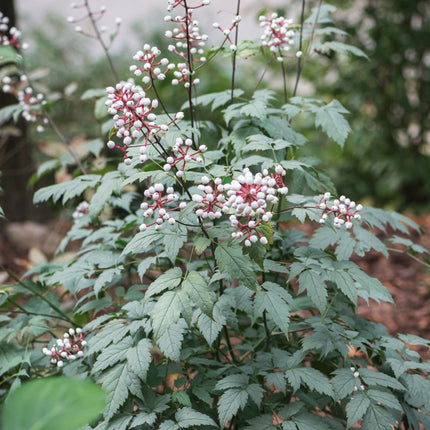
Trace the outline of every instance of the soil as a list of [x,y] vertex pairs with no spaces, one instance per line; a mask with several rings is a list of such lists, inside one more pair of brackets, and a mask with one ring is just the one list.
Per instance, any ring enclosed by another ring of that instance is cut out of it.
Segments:
[[[389,289],[395,301],[395,305],[371,303],[369,305],[364,302],[359,304],[359,314],[386,326],[391,334],[406,333],[417,335],[430,340],[430,266],[417,261],[409,256],[399,247],[400,252],[391,254],[391,258],[387,259],[378,253],[370,253],[364,258],[355,258],[354,261],[362,267],[368,274],[377,278]],[[17,223],[10,223],[0,227],[0,265],[5,267],[16,275],[21,275],[32,266],[52,257],[55,250],[68,228],[68,222],[55,220],[45,224],[31,222]],[[413,219],[423,228],[423,235],[413,237],[414,241],[424,247],[430,250],[430,213]],[[9,281],[7,273],[2,271],[0,266],[0,284]],[[423,348],[415,348],[429,360],[430,351]]]

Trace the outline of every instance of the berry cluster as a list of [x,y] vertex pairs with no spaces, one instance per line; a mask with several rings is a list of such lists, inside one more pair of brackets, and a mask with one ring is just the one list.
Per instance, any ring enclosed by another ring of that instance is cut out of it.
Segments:
[[134,140],[145,135],[144,143],[140,145],[140,161],[143,162],[147,160],[146,152],[148,144],[152,143],[151,138],[160,133],[167,132],[171,124],[178,120],[183,118],[183,112],[178,112],[174,118],[167,124],[156,124],[157,116],[153,111],[158,107],[158,100],[146,97],[146,93],[141,86],[135,84],[133,79],[126,82],[122,81],[114,87],[108,87],[106,91],[108,95],[108,99],[105,104],[108,108],[108,113],[112,115],[115,121],[116,136],[122,140],[123,146],[117,145],[112,139],[106,143],[109,148],[117,148],[123,152],[126,164],[131,164],[131,160],[128,156],[126,150],[132,144]]
[[193,18],[193,10],[206,6],[210,4],[210,0],[203,0],[199,2],[191,7],[183,0],[168,0],[168,12],[172,12],[176,7],[180,6],[185,9],[185,14],[176,16],[166,15],[164,21],[169,22],[179,25],[172,30],[165,31],[165,36],[174,40],[174,44],[169,45],[168,49],[181,57],[186,62],[177,64],[178,70],[174,72],[175,78],[171,83],[175,85],[182,83],[187,88],[199,83],[199,80],[193,77],[194,71],[190,70],[191,64],[198,62],[205,62],[204,49],[205,43],[208,38],[207,34],[201,34],[198,21]]
[[89,206],[88,202],[84,201],[82,201],[76,208],[72,215],[74,219],[77,219],[89,213]]
[[21,32],[15,27],[9,27],[9,17],[5,16],[0,11],[0,46],[10,46],[18,50],[25,49],[29,46],[25,43],[20,43]]
[[230,213],[230,224],[235,230],[232,234],[232,238],[245,239],[244,246],[249,246],[258,241],[264,245],[268,243],[267,239],[259,230],[261,223],[270,221],[273,215],[270,208],[278,202],[278,194],[284,195],[289,191],[282,179],[286,172],[279,164],[275,169],[275,173],[269,174],[268,170],[254,174],[247,168],[235,179],[229,183],[223,184],[221,178],[215,178],[213,186],[209,185],[209,177],[203,176],[198,188],[203,193],[192,195],[193,201],[200,203],[196,208],[196,215],[204,219],[206,218],[212,220],[220,218],[225,213]]
[[234,28],[236,28],[241,20],[241,16],[237,15],[232,21],[232,23],[229,28],[223,29],[219,23],[215,22],[212,24],[214,28],[216,28],[220,30],[226,38],[226,39],[229,43],[230,48],[233,52],[237,50],[237,46],[236,45],[230,37],[230,35]]
[[292,20],[280,17],[275,13],[273,13],[270,18],[263,16],[259,17],[260,26],[264,28],[263,34],[261,37],[261,42],[262,46],[268,47],[273,54],[277,56],[277,61],[283,62],[283,53],[289,50],[291,45],[294,43],[293,38],[295,34],[291,27],[292,25]]
[[68,332],[64,333],[63,339],[57,339],[55,345],[50,349],[46,347],[42,349],[43,354],[50,357],[50,362],[60,368],[64,366],[64,358],[70,361],[83,356],[83,349],[87,344],[83,336],[81,328],[74,329],[70,328]]
[[340,229],[343,225],[347,229],[352,228],[352,219],[360,220],[362,216],[358,213],[364,208],[361,204],[356,205],[356,203],[342,195],[339,199],[335,199],[330,206],[328,202],[331,197],[331,193],[327,192],[319,199],[318,208],[323,211],[319,222],[322,224],[325,223],[329,215],[333,215],[333,223],[334,227]]
[[152,86],[152,80],[164,80],[168,72],[176,68],[175,64],[170,62],[167,58],[158,59],[161,53],[161,52],[156,46],[152,47],[148,44],[144,44],[143,50],[139,50],[133,57],[133,59],[142,63],[143,63],[143,68],[136,65],[130,66],[130,71],[132,71],[135,76],[142,76],[142,83],[146,85],[145,91],[148,91]]
[[362,382],[360,376],[359,372],[355,367],[351,367],[350,369],[353,373],[354,379],[355,377],[357,381],[357,385],[355,386],[354,387],[354,392],[359,391],[364,391],[365,389],[365,387]]
[[[102,33],[106,33],[108,31],[107,27],[103,25],[101,26],[98,25],[99,21],[104,17],[108,7],[102,4],[98,10],[91,10],[87,1],[81,4],[71,3],[70,6],[73,9],[85,9],[84,16],[83,14],[80,18],[76,18],[70,15],[67,19],[67,22],[74,24],[79,24],[89,20],[94,28],[94,33],[86,32],[81,25],[75,25],[75,31],[85,36],[92,38],[100,38]],[[119,32],[122,19],[118,17],[115,19],[116,29],[108,36],[111,42],[115,39]]]
[[184,141],[181,137],[176,138],[175,144],[172,148],[173,152],[175,153],[175,157],[170,156],[166,158],[166,163],[163,168],[166,172],[170,171],[173,167],[177,168],[176,172],[176,176],[180,178],[183,177],[186,164],[191,161],[202,163],[203,161],[202,157],[199,155],[207,151],[207,147],[204,145],[199,146],[198,150],[192,152],[191,148],[193,144],[192,139],[188,138]]
[[42,108],[46,103],[46,101],[43,94],[35,92],[32,87],[28,85],[28,79],[26,75],[21,75],[18,80],[15,79],[9,76],[5,76],[2,80],[2,92],[13,94],[18,98],[19,103],[22,108],[22,115],[25,120],[29,122],[39,122],[37,129],[38,132],[44,132],[44,126],[49,122],[43,115]]
[[144,210],[143,217],[148,218],[153,217],[154,213],[157,217],[156,220],[148,224],[144,223],[139,226],[140,231],[144,231],[150,226],[155,225],[155,230],[160,230],[166,220],[170,225],[174,225],[176,221],[169,212],[171,212],[183,209],[188,205],[184,202],[177,204],[179,196],[174,193],[173,187],[168,187],[165,189],[164,185],[160,183],[156,183],[145,191],[144,194],[146,198],[152,201],[152,203],[148,203],[147,201],[143,202],[140,207]]

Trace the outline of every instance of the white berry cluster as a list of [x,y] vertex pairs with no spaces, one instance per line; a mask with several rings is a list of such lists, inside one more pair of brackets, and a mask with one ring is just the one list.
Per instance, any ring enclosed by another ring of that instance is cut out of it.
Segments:
[[157,115],[153,112],[158,106],[158,99],[149,99],[141,86],[135,84],[134,79],[130,79],[126,82],[121,80],[115,87],[106,88],[108,99],[105,103],[108,109],[108,113],[112,115],[115,121],[116,136],[122,140],[122,146],[118,145],[112,140],[106,142],[109,148],[115,148],[119,149],[123,152],[126,164],[131,164],[131,160],[128,156],[126,150],[138,137],[145,136],[144,142],[140,146],[140,161],[143,162],[147,160],[146,152],[148,144],[152,143],[151,138],[161,133],[167,132],[171,124],[184,116],[182,112],[178,112],[174,118],[166,124],[157,124]]
[[74,219],[77,219],[89,213],[89,206],[88,202],[84,201],[82,201],[76,208],[72,215]]
[[261,37],[261,45],[269,48],[271,52],[277,56],[277,60],[281,62],[283,61],[283,53],[289,51],[291,46],[294,42],[293,38],[295,33],[291,27],[292,25],[292,20],[279,16],[275,12],[269,18],[264,16],[259,17],[260,26],[263,27],[263,33]]
[[230,35],[234,28],[238,26],[238,25],[241,20],[241,16],[237,15],[232,21],[232,22],[229,28],[222,28],[220,24],[217,22],[212,23],[213,27],[218,29],[222,32],[229,44],[230,48],[233,52],[237,50],[237,46],[236,45],[231,38]]
[[286,194],[288,190],[282,179],[286,172],[279,164],[275,169],[275,174],[265,171],[254,174],[247,168],[229,183],[223,184],[221,178],[215,178],[213,186],[209,184],[210,180],[207,176],[202,177],[198,189],[202,192],[192,196],[194,202],[200,203],[196,208],[196,215],[204,219],[214,220],[220,218],[224,214],[231,214],[229,218],[231,226],[236,230],[231,234],[233,238],[243,239],[246,247],[258,241],[264,245],[268,243],[267,239],[258,229],[262,222],[269,222],[273,216],[271,209],[279,200],[278,195]]
[[147,91],[152,87],[152,81],[157,79],[161,81],[165,79],[168,72],[176,68],[175,64],[170,62],[167,58],[158,59],[162,52],[155,46],[151,46],[148,44],[144,44],[143,50],[139,50],[133,57],[133,59],[142,63],[143,63],[143,68],[136,65],[130,66],[130,70],[138,77],[142,76],[142,83],[148,86],[144,89]]
[[207,151],[207,147],[204,145],[199,146],[198,150],[194,151],[192,150],[193,140],[189,138],[183,139],[179,137],[175,139],[175,143],[172,149],[176,156],[168,156],[166,159],[166,163],[163,168],[166,172],[170,172],[172,168],[176,167],[176,176],[180,178],[184,176],[185,167],[188,162],[193,161],[199,163],[204,162],[200,154],[201,154]]
[[353,373],[354,379],[355,377],[357,381],[357,385],[355,386],[354,387],[354,392],[359,391],[364,391],[365,389],[365,387],[361,380],[359,372],[355,367],[351,367],[350,369]]
[[199,79],[195,79],[188,63],[205,62],[204,49],[208,36],[200,32],[199,22],[193,18],[193,10],[206,6],[210,4],[210,0],[201,0],[192,5],[187,4],[184,0],[168,0],[168,5],[167,9],[169,13],[179,6],[185,9],[185,14],[176,16],[166,15],[164,19],[167,22],[172,22],[178,26],[165,32],[165,36],[175,41],[168,46],[169,51],[178,55],[185,61],[177,65],[178,70],[173,73],[175,77],[172,81],[173,85],[183,84],[186,88],[199,83]]
[[326,222],[329,216],[333,215],[333,224],[335,228],[339,229],[345,226],[346,229],[352,229],[352,220],[361,220],[361,216],[359,213],[364,207],[360,204],[356,205],[356,203],[343,195],[336,199],[329,205],[329,202],[331,195],[328,191],[319,199],[318,208],[322,210],[322,214],[319,222],[322,224]]
[[87,343],[83,336],[81,328],[74,329],[70,328],[68,332],[64,333],[63,339],[57,339],[54,345],[50,349],[46,347],[42,349],[43,354],[50,357],[50,362],[60,368],[64,366],[64,360],[72,361],[83,356],[83,349],[87,344]]
[[183,209],[187,206],[186,202],[177,203],[179,199],[179,195],[175,193],[173,187],[167,187],[166,189],[162,183],[156,183],[144,191],[144,194],[148,201],[143,202],[140,207],[144,210],[143,214],[144,218],[151,218],[156,216],[156,220],[149,223],[144,223],[140,225],[139,230],[142,232],[146,230],[149,226],[155,225],[156,231],[160,230],[163,224],[167,222],[171,225],[175,225],[176,221],[172,216],[170,212],[171,212]]
[[44,126],[49,122],[43,115],[42,107],[46,104],[45,96],[41,93],[35,93],[32,87],[28,85],[28,79],[26,75],[21,75],[18,80],[9,76],[5,76],[2,80],[2,92],[14,94],[18,99],[19,103],[22,108],[22,115],[25,120],[29,122],[39,122],[37,129],[38,133],[44,131]]
[[21,33],[16,27],[9,27],[9,21],[10,23],[9,17],[5,16],[0,11],[0,46],[10,46],[18,50],[25,49],[29,46],[25,43],[21,43],[20,41]]

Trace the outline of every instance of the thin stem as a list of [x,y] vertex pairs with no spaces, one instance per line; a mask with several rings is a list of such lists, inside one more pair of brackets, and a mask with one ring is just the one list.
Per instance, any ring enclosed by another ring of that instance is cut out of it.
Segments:
[[[236,48],[233,53],[232,77],[231,82],[231,92],[230,101],[231,105],[233,103],[234,95],[235,80],[236,74],[237,51],[238,40],[239,36],[239,22],[237,22],[235,30],[235,46]],[[237,0],[237,5],[236,16],[239,16],[240,12],[240,6],[241,0]]]
[[[189,73],[188,80],[189,86],[187,89],[189,109],[190,111],[190,119],[191,127],[194,128],[194,108],[192,98],[192,78],[194,73],[192,60],[190,36],[189,31],[189,15],[190,15],[188,6],[186,0],[184,0],[185,14],[185,21],[187,45],[187,62]],[[194,135],[192,135],[193,145],[195,145],[194,139]]]
[[429,268],[430,264],[425,262],[425,261],[420,260],[420,259],[409,252],[394,248],[387,247],[387,250],[390,252],[394,252],[408,255],[411,258],[417,262]]
[[44,296],[36,291],[17,277],[5,267],[2,265],[0,265],[1,268],[16,282],[21,286],[40,298],[44,301],[54,310],[60,315],[62,316],[64,321],[68,321],[70,324],[74,325],[74,321],[67,316],[64,312],[48,299]]
[[[299,51],[302,51],[303,39],[303,32],[304,20],[305,8],[306,0],[302,0],[302,6],[300,24],[299,46]],[[297,71],[295,84],[293,92],[293,97],[296,96],[297,91],[300,78],[302,71],[302,57],[301,55],[298,59],[297,67]]]
[[111,56],[110,56],[108,48],[104,42],[100,32],[98,28],[97,22],[95,20],[92,12],[89,5],[89,0],[85,0],[84,4],[86,9],[88,13],[88,16],[90,20],[96,35],[96,38],[99,42],[102,47],[103,50],[107,59],[109,66],[116,81],[119,81],[119,76],[113,63]]
[[227,326],[224,326],[223,328],[224,334],[229,351],[232,358],[232,361],[237,364],[237,362],[230,340]]
[[266,334],[265,349],[268,350],[270,343],[270,331],[268,327],[267,320],[267,313],[265,309],[263,312],[263,321]]
[[284,99],[284,103],[287,103],[288,99],[287,89],[286,72],[285,65],[283,61],[282,60],[281,65],[283,80],[283,89]]
[[86,174],[88,173],[86,169],[83,165],[79,158],[70,147],[66,137],[65,136],[58,127],[57,125],[49,113],[44,109],[43,108],[43,112],[45,117],[54,131],[57,135],[61,142],[70,154],[80,169],[81,169],[82,173]]

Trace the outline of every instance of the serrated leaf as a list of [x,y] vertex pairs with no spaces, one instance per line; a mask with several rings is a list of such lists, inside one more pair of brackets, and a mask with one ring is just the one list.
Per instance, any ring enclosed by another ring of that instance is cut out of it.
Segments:
[[200,331],[205,339],[209,346],[211,346],[218,336],[222,329],[223,324],[213,320],[212,318],[202,313],[198,318],[197,322],[197,326]]
[[124,403],[128,396],[128,386],[129,382],[128,367],[127,363],[121,363],[102,375],[100,379],[102,386],[108,393],[107,405],[104,413],[105,419],[108,420],[115,414]]
[[371,403],[365,415],[361,424],[361,430],[392,430],[396,424],[397,420],[390,412],[383,407]]
[[163,241],[164,249],[170,261],[174,264],[177,256],[179,252],[187,241],[187,235],[182,230],[182,228],[177,228],[176,234],[164,236]]
[[265,391],[265,389],[261,386],[257,384],[251,384],[246,387],[246,390],[250,397],[257,406],[260,407]]
[[182,270],[178,267],[176,267],[168,270],[160,276],[153,282],[151,284],[148,289],[146,293],[146,297],[148,298],[152,296],[160,293],[168,289],[173,289],[181,283],[182,279]]
[[248,257],[244,256],[240,245],[236,243],[227,242],[219,245],[218,246],[215,251],[215,257],[218,265],[221,272],[225,272],[229,274],[231,278],[238,281],[250,289],[255,290],[257,279],[256,274]]
[[132,343],[132,338],[129,336],[127,336],[117,343],[112,344],[105,348],[97,358],[95,363],[92,368],[92,372],[95,373],[99,372],[117,363],[126,359],[126,355],[123,353],[131,347]]
[[145,382],[148,369],[152,359],[151,352],[152,346],[152,342],[148,339],[141,339],[136,346],[128,349],[126,354],[128,363],[131,370],[141,379]]
[[139,264],[137,270],[139,276],[141,280],[147,271],[151,266],[157,262],[157,257],[155,256],[151,257],[147,257],[142,260]]
[[139,414],[134,417],[132,422],[130,426],[130,429],[146,424],[150,425],[150,426],[154,424],[157,418],[157,416],[155,412],[149,412],[151,413],[144,412],[140,412]]
[[292,297],[283,289],[276,284],[267,282],[263,285],[265,289],[260,292],[260,295],[256,296],[254,303],[258,310],[256,314],[261,314],[264,309],[267,313],[267,316],[288,336],[289,322],[289,303],[292,302]]
[[177,323],[180,317],[181,309],[181,303],[178,297],[178,292],[167,291],[159,298],[154,307],[151,313],[153,331],[154,331],[155,338],[159,339],[168,328],[173,324]]
[[347,416],[347,424],[348,428],[350,427],[363,417],[367,410],[370,404],[369,398],[361,391],[356,391],[353,396],[346,406]]
[[211,244],[211,240],[209,238],[198,236],[194,241],[194,245],[196,252],[196,254],[200,256],[210,245]]
[[327,293],[326,286],[324,280],[319,273],[311,269],[312,270],[307,270],[301,273],[298,279],[300,287],[299,292],[303,292],[306,289],[309,297],[318,309],[320,312],[324,312],[327,305]]
[[367,389],[366,392],[367,396],[369,397],[377,403],[389,408],[398,410],[398,411],[402,412],[403,410],[402,406],[396,396],[387,390]]
[[406,391],[406,388],[396,379],[390,376],[380,372],[376,372],[372,370],[365,368],[360,368],[360,375],[366,384],[370,386],[378,386],[387,387],[402,391]]
[[159,427],[158,430],[178,430],[179,428],[179,427],[176,423],[171,420],[166,420],[168,421],[164,421]]
[[348,122],[343,115],[349,113],[337,100],[333,100],[328,104],[322,107],[312,106],[311,111],[315,113],[315,122],[316,126],[321,128],[326,134],[342,147],[351,129]]
[[217,425],[213,419],[206,415],[193,409],[188,407],[185,407],[180,409],[176,412],[175,417],[176,421],[180,428],[188,428],[194,426],[207,425],[217,427]]
[[121,175],[118,171],[112,171],[114,172],[109,172],[104,175],[101,181],[101,183],[91,200],[89,206],[89,214],[92,219],[96,218],[104,208],[114,192],[119,193],[122,187],[121,180],[122,180]]
[[191,407],[191,401],[189,395],[184,391],[174,391],[171,396],[173,401],[175,401],[185,406]]
[[352,371],[349,369],[339,369],[335,371],[336,376],[331,380],[333,386],[336,394],[336,398],[339,400],[344,398],[350,395],[354,392],[354,389],[357,385],[357,380],[354,376]]
[[315,369],[310,367],[297,367],[292,369],[288,369],[285,373],[285,376],[292,386],[294,390],[298,390],[301,385],[306,384],[311,390],[334,397],[333,390],[328,379],[324,377],[322,373]]
[[368,56],[360,49],[355,46],[347,44],[337,41],[328,41],[323,43],[318,47],[321,51],[326,52],[332,51],[343,54],[350,54],[355,56],[364,58],[368,59]]
[[224,427],[237,413],[239,409],[242,409],[246,406],[248,398],[248,393],[244,390],[240,388],[231,388],[224,393],[218,400],[218,413],[221,426]]
[[42,188],[36,191],[34,195],[34,203],[40,203],[48,200],[51,198],[56,203],[61,197],[63,205],[69,200],[75,197],[82,195],[85,190],[89,188],[94,188],[101,179],[101,175],[82,175],[72,180]]
[[97,297],[99,293],[107,284],[108,284],[118,275],[120,275],[123,269],[123,266],[120,266],[120,267],[103,270],[99,276],[97,278],[94,284],[94,292]]
[[122,250],[121,256],[125,256],[131,254],[147,253],[151,246],[155,241],[163,238],[163,235],[159,232],[152,229],[147,229],[146,231],[137,233],[127,244],[123,251]]
[[329,272],[329,280],[336,283],[337,286],[344,295],[349,298],[352,303],[356,306],[357,304],[357,289],[353,280],[351,276],[347,272],[342,270],[335,271]]
[[209,286],[205,279],[196,271],[191,271],[183,282],[182,287],[183,291],[185,291],[191,300],[202,312],[211,317],[213,306],[213,302],[212,298],[210,294]]
[[183,338],[184,332],[187,328],[187,325],[184,319],[180,318],[178,322],[169,325],[167,329],[163,332],[157,341],[158,345],[165,356],[173,361],[180,361],[180,356]]
[[248,376],[242,373],[238,373],[238,374],[229,375],[225,377],[218,381],[215,387],[216,390],[226,390],[230,388],[244,388],[248,384],[249,378]]

